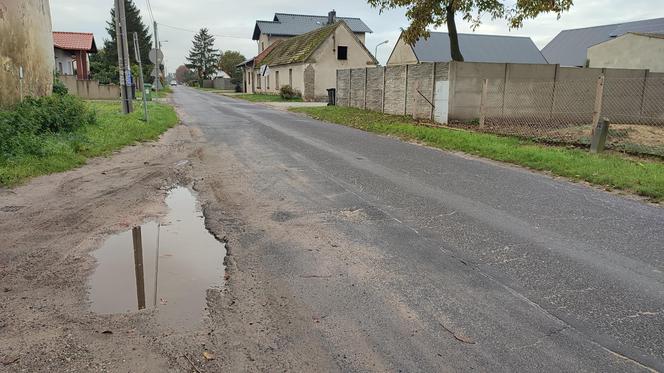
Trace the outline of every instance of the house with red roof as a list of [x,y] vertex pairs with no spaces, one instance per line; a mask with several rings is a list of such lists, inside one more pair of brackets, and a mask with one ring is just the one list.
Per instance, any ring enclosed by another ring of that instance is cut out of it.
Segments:
[[55,70],[61,75],[76,75],[78,80],[90,80],[89,53],[97,53],[97,49],[93,33],[69,32],[53,32],[53,36],[55,60]]

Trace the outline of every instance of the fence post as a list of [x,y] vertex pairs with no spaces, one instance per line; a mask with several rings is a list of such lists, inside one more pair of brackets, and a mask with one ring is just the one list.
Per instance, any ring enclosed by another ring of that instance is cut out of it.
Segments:
[[590,153],[599,153],[603,151],[605,146],[606,139],[608,134],[610,124],[608,119],[604,118],[597,124],[597,126],[593,128],[593,132],[590,149]]
[[348,107],[352,107],[352,68],[351,68],[347,70],[349,71],[348,85]]
[[364,89],[364,106],[363,106],[366,111],[367,108],[367,92],[368,74],[368,68],[365,68],[365,72]]
[[434,105],[431,105],[431,109],[430,118],[431,121],[434,121],[434,112],[435,106],[434,108],[435,102],[435,89],[436,83],[435,85],[436,67],[436,62],[432,62],[432,81],[431,88],[432,86],[431,96],[431,100]]
[[408,64],[406,64],[405,67],[405,75],[404,94],[404,109],[403,113],[404,116],[407,115],[407,108],[408,88]]
[[383,81],[382,92],[381,103],[382,111],[380,112],[384,113],[385,111],[385,100],[386,80],[386,76],[387,66],[383,67]]
[[603,73],[597,80],[595,97],[595,101],[593,114],[592,123],[593,133],[595,128],[599,124],[600,118],[602,108],[602,104],[604,84],[605,77]]
[[639,116],[641,117],[639,121],[640,122],[644,121],[643,117],[645,116],[645,111],[644,113],[645,105],[645,98],[647,91],[648,80],[649,74],[649,70],[647,69],[645,70],[643,88],[642,90],[640,108],[639,112]]
[[484,129],[486,114],[487,99],[488,91],[488,79],[484,79],[482,83],[482,89],[480,105],[480,110],[479,127]]

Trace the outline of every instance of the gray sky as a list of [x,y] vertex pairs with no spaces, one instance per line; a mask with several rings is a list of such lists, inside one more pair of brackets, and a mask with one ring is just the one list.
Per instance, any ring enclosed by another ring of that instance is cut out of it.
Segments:
[[[390,43],[380,47],[377,56],[381,63],[385,62],[400,32],[400,28],[409,25],[402,9],[389,11],[382,14],[361,0],[338,0],[330,3],[301,0],[254,0],[250,3],[214,0],[150,0],[154,16],[158,23],[194,31],[206,26],[213,34],[219,35],[216,39],[216,47],[222,50],[238,50],[247,57],[255,55],[257,51],[257,43],[251,40],[255,20],[271,20],[275,12],[326,15],[331,8],[335,8],[338,16],[360,17],[374,32],[366,37],[367,47],[373,52],[375,44],[388,39]],[[504,21],[487,21],[475,32],[483,34],[529,35],[540,48],[550,41],[560,30],[652,18],[664,17],[664,7],[661,0],[578,0],[575,6],[558,20],[554,15],[543,15],[534,20],[528,20],[523,28],[510,31]],[[54,31],[93,32],[99,47],[107,36],[105,26],[114,0],[50,0]],[[167,40],[163,47],[168,72],[173,72],[178,65],[183,64],[191,44],[193,33],[160,25],[159,30],[160,40]],[[151,24],[145,0],[133,0],[141,10],[144,22]],[[458,19],[459,32],[472,32],[466,23]]]

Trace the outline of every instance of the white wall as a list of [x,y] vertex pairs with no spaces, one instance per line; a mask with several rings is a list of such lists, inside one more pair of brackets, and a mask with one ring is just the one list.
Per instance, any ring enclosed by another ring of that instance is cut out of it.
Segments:
[[62,75],[74,75],[75,64],[72,52],[62,50],[58,48],[54,48],[55,62],[55,68],[58,73]]
[[648,69],[652,72],[664,72],[664,38],[652,37],[633,34],[626,34],[603,43],[588,48],[587,57],[589,61],[589,67],[608,68],[643,69]]

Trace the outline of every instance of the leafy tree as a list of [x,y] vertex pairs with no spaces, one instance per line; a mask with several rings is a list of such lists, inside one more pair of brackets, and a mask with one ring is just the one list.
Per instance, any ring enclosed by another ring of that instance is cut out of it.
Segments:
[[185,83],[189,84],[194,81],[198,79],[196,72],[195,72],[191,70],[185,65],[180,65],[176,70],[175,75],[175,79],[179,84]]
[[[137,64],[133,41],[133,33],[137,31],[144,76],[147,80],[155,66],[149,60],[149,51],[153,48],[151,34],[149,29],[143,22],[139,10],[132,0],[124,0],[127,30],[127,37],[129,49],[130,61],[131,65]],[[91,58],[91,71],[99,81],[109,79],[105,82],[119,83],[118,68],[118,61],[115,19],[115,9],[111,7],[110,14],[110,21],[107,21],[107,25],[106,29],[111,39],[104,39],[104,46],[102,51],[96,56]],[[111,74],[114,70],[115,74]]]
[[194,37],[193,42],[193,46],[189,53],[189,56],[186,57],[189,62],[187,67],[195,70],[202,85],[202,80],[211,79],[213,74],[217,71],[217,63],[219,59],[219,50],[215,49],[214,46],[215,38],[211,35],[209,33],[207,28],[201,28],[199,32]]
[[421,37],[428,38],[430,34],[427,30],[428,25],[439,26],[446,24],[450,41],[452,59],[456,61],[464,61],[459,45],[455,19],[455,14],[460,14],[463,20],[469,22],[474,30],[481,24],[481,17],[486,14],[490,16],[492,20],[499,19],[505,19],[512,28],[520,28],[524,20],[534,18],[543,13],[554,12],[559,17],[563,12],[568,11],[573,4],[573,0],[518,0],[514,1],[498,0],[368,0],[369,4],[382,10],[403,7],[407,8],[406,15],[410,22],[410,26],[402,33],[404,41],[412,45]]
[[237,65],[245,61],[246,59],[240,52],[236,51],[225,51],[220,57],[218,65],[219,70],[226,72],[231,78],[231,83],[235,85],[242,83],[242,73],[241,69],[237,68]]

